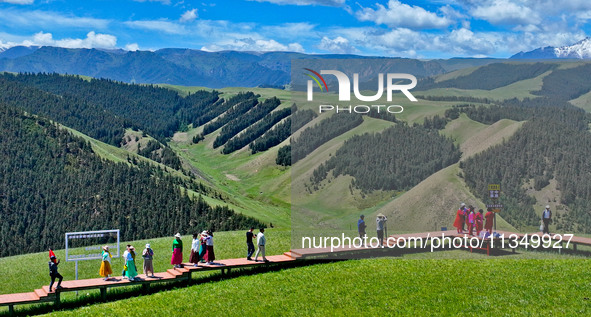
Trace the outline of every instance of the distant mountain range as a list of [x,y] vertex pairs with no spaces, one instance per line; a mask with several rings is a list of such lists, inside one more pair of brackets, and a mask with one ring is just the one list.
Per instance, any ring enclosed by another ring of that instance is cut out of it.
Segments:
[[[56,47],[18,46],[0,51],[0,71],[62,73],[84,75],[99,78],[106,78],[131,83],[159,83],[209,87],[213,88],[230,87],[282,87],[290,83],[291,59],[320,59],[337,58],[341,59],[362,58],[374,58],[354,55],[317,55],[289,52],[244,52],[232,51],[208,52],[199,50],[168,48],[155,51],[137,51],[89,49],[72,49]],[[409,73],[419,77],[436,75],[466,67],[479,66],[491,63],[495,59],[473,59],[425,60],[379,57],[387,61],[385,68],[380,71]]]
[[527,52],[520,52],[510,57],[512,59],[587,59],[591,58],[591,38],[588,37],[570,46],[555,47],[549,46],[540,48]]

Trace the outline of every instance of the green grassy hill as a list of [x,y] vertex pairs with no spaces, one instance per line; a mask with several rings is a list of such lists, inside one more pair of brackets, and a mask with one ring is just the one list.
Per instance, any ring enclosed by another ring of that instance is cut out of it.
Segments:
[[413,316],[419,315],[479,315],[483,314],[523,316],[538,315],[585,315],[591,312],[587,299],[591,291],[590,278],[579,274],[589,265],[589,260],[492,260],[436,260],[370,259],[308,266],[202,284],[181,289],[54,313],[49,316],[145,316],[146,310],[159,316],[174,315],[181,311],[195,313],[205,310],[211,315],[242,316],[245,312],[273,316],[328,316],[379,315],[385,312],[397,315]]

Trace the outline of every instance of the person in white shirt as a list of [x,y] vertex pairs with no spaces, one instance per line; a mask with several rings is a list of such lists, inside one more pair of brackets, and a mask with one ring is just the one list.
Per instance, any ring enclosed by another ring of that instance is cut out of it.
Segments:
[[549,229],[549,224],[551,223],[552,219],[552,213],[549,205],[547,205],[545,210],[542,212],[543,232],[544,233],[550,234]]
[[255,255],[255,262],[258,262],[257,258],[258,258],[260,252],[262,255],[264,263],[265,262],[270,262],[266,259],[265,254],[266,239],[264,233],[264,228],[261,228],[259,233],[257,235],[257,242],[258,248]]
[[193,238],[191,247],[190,258],[190,263],[193,263],[195,267],[197,267],[200,260],[199,255],[199,251],[201,244],[201,242],[198,234],[193,234]]

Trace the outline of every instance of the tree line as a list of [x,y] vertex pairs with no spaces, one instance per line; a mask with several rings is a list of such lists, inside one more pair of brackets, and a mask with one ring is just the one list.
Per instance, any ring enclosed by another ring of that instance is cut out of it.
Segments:
[[395,125],[379,133],[368,133],[354,136],[346,141],[329,160],[323,163],[313,171],[310,181],[316,190],[328,176],[329,171],[335,178],[341,175],[349,175],[354,177],[351,185],[366,192],[377,190],[405,190],[414,186],[435,172],[457,162],[461,154],[458,148],[450,138],[440,135],[437,130],[420,125],[409,126],[404,122],[400,122]]
[[279,99],[275,97],[267,99],[263,102],[257,104],[249,110],[249,111],[238,116],[228,122],[222,128],[220,133],[213,142],[213,147],[217,148],[225,144],[229,140],[245,129],[256,123],[276,108],[281,103]]
[[459,108],[472,119],[484,123],[489,123],[502,118],[517,120],[528,120],[513,136],[504,142],[470,158],[461,163],[466,183],[477,197],[487,201],[487,183],[498,182],[503,185],[503,218],[516,227],[539,224],[539,219],[532,207],[536,200],[527,194],[527,184],[533,181],[534,189],[539,190],[548,185],[551,179],[555,179],[560,193],[560,202],[568,207],[568,211],[563,217],[555,213],[555,220],[559,229],[574,232],[591,232],[591,181],[587,175],[591,175],[591,135],[588,130],[589,114],[565,101],[547,98],[534,98],[521,101],[509,100],[495,106]]
[[186,188],[198,191],[207,191],[201,184],[165,173],[161,168],[146,163],[138,162],[134,165],[103,160],[94,153],[89,143],[59,127],[50,120],[28,114],[0,102],[0,156],[10,159],[0,160],[2,175],[0,182],[0,257],[39,251],[63,246],[64,232],[92,230],[99,228],[119,228],[123,237],[128,240],[167,236],[177,232],[192,232],[209,228],[216,230],[231,230],[263,225],[259,221],[236,213],[227,207],[209,206],[201,197],[193,198],[188,195]]

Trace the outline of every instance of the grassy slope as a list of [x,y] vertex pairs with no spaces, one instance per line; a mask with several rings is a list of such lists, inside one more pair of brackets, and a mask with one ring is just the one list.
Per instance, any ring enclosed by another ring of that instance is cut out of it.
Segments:
[[246,276],[165,292],[51,314],[58,316],[145,316],[147,310],[161,316],[175,316],[181,311],[197,314],[205,309],[210,316],[243,316],[246,312],[271,316],[287,315],[292,316],[378,315],[389,314],[414,316],[447,315],[545,315],[574,315],[591,313],[591,308],[585,299],[589,297],[591,277],[581,274],[589,265],[589,260],[526,260],[520,261],[506,260],[414,260],[372,259],[313,265],[252,276]]
[[448,123],[441,133],[455,140],[456,145],[460,145],[460,149],[462,153],[462,159],[465,159],[486,149],[493,145],[499,144],[514,134],[521,126],[525,122],[518,122],[511,120],[503,119],[491,125],[486,125],[470,119],[465,114],[461,114],[460,118]]
[[[468,189],[463,179],[459,176],[460,172],[458,164],[454,164],[432,175],[407,192],[389,202],[372,214],[372,219],[379,211],[390,217],[389,230],[414,232],[438,230],[442,227],[452,228],[455,214],[460,202],[473,205],[478,209],[485,209],[485,203],[476,198]],[[466,115],[462,114],[459,118],[449,123],[441,133],[453,138],[460,145],[463,159],[475,154],[508,138],[521,126],[522,122],[517,122],[510,120],[502,120],[490,126],[469,119]],[[497,228],[504,230],[516,230],[501,217],[497,217]],[[369,222],[370,230],[375,227],[375,223]]]
[[570,101],[570,103],[574,105],[583,109],[588,112],[591,112],[591,91],[585,94],[584,94],[577,98]]

